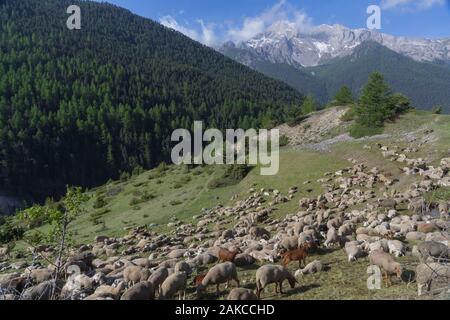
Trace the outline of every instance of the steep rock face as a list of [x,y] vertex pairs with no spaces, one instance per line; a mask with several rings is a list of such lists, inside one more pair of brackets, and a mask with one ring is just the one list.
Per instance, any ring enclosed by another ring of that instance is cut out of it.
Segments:
[[350,55],[356,47],[368,40],[377,42],[396,52],[412,58],[417,61],[426,62],[433,62],[437,61],[450,63],[450,38],[444,39],[434,39],[398,37],[366,29],[352,29],[339,25],[321,25],[310,30],[299,30],[295,24],[281,21],[272,25],[267,31],[247,41],[237,44],[227,43],[219,50],[229,55],[231,50],[238,49],[250,52],[240,61],[251,66],[255,59],[277,63],[284,63],[294,66],[310,67],[324,64],[333,59]]

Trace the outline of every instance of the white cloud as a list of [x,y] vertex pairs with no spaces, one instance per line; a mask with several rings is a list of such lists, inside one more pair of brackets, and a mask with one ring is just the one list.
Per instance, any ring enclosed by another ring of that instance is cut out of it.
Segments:
[[194,28],[190,28],[179,24],[175,18],[169,15],[160,18],[160,23],[165,26],[180,32],[189,37],[204,44],[209,46],[213,46],[217,44],[217,40],[214,29],[215,25],[211,23],[206,24],[203,20],[197,20],[197,22],[200,26],[201,31],[198,31]]
[[278,2],[270,8],[258,15],[253,17],[245,17],[240,25],[228,21],[219,25],[214,23],[207,23],[200,19],[195,22],[199,25],[193,27],[181,24],[172,16],[168,15],[160,18],[160,23],[167,27],[174,29],[197,41],[209,46],[215,46],[230,40],[237,43],[248,40],[266,31],[272,26],[278,23],[287,23],[298,30],[307,31],[312,27],[312,20],[304,11],[300,10],[293,6],[286,0],[278,0]]
[[436,5],[443,5],[445,4],[445,0],[382,0],[381,5],[382,8],[386,10],[397,9],[419,10],[423,10],[428,9]]
[[294,25],[299,29],[306,29],[311,27],[312,21],[310,17],[304,12],[295,8],[285,0],[279,0],[274,6],[255,17],[246,17],[240,27],[233,27],[228,30],[227,35],[230,41],[238,42],[245,41],[265,31],[276,22],[286,22]]

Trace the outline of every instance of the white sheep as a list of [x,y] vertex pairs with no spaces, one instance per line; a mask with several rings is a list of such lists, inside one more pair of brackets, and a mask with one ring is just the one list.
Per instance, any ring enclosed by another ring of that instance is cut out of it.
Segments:
[[405,246],[401,241],[397,240],[388,240],[388,245],[389,253],[394,254],[395,257],[399,257],[405,255]]
[[326,239],[323,246],[328,247],[335,243],[338,243],[339,241],[339,237],[337,232],[335,228],[333,227],[332,227],[328,230]]
[[123,276],[124,280],[127,284],[132,286],[133,285],[142,281],[146,281],[149,277],[150,276],[150,272],[148,269],[142,268],[138,266],[127,266],[123,271]]
[[386,287],[390,282],[390,274],[396,274],[397,278],[401,279],[402,272],[403,270],[401,264],[395,261],[389,254],[382,251],[374,251],[370,253],[369,259],[371,264],[380,267],[384,273],[386,283]]
[[220,292],[220,284],[224,283],[228,283],[233,279],[237,284],[238,288],[240,284],[238,277],[237,270],[235,264],[231,262],[227,262],[218,264],[210,269],[202,281],[201,285],[197,289],[197,295],[200,297],[208,285],[216,285],[217,294]]
[[159,292],[161,284],[162,284],[169,275],[168,269],[163,267],[161,267],[154,271],[148,279],[148,281],[152,283],[154,287],[155,291],[155,292]]
[[294,276],[289,272],[287,268],[277,265],[264,265],[257,270],[256,275],[256,283],[257,291],[256,293],[258,298],[260,298],[260,294],[268,284],[275,283],[276,288],[276,293],[278,293],[278,287],[280,292],[282,295],[282,288],[283,282],[287,279],[292,289],[295,287],[296,280]]
[[448,285],[448,279],[450,279],[450,266],[443,265],[438,263],[428,263],[426,264],[422,263],[416,267],[416,280],[418,288],[418,296],[422,295],[424,286],[426,292],[430,291],[431,287],[433,281],[437,281],[441,280]]
[[184,271],[180,273],[176,273],[169,276],[165,280],[161,285],[160,294],[160,300],[165,300],[173,297],[178,291],[179,295],[179,300],[185,299],[187,282],[187,275]]
[[121,300],[153,300],[155,296],[155,291],[154,287],[152,283],[147,281],[145,281],[137,284],[133,286],[129,289],[122,295]]
[[345,244],[345,250],[347,254],[349,263],[350,262],[352,261],[356,261],[356,259],[362,256],[364,251],[363,250],[359,242],[357,241],[350,241]]
[[255,294],[254,292],[249,289],[241,288],[234,288],[230,293],[228,296],[227,300],[238,301],[246,301],[244,300],[251,301],[258,300],[258,298]]
[[318,260],[316,260],[312,262],[308,264],[307,264],[305,268],[297,270],[294,275],[295,277],[296,278],[302,275],[311,274],[317,273],[322,271],[323,267],[322,263]]

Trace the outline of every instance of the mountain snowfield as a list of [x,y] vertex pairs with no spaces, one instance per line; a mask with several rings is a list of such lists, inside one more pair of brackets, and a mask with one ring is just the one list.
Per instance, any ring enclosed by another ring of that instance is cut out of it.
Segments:
[[[219,50],[224,51],[231,48],[241,49],[252,53],[257,59],[274,63],[284,63],[298,67],[308,67],[326,64],[333,59],[350,55],[356,47],[366,41],[374,41],[398,53],[402,54],[420,62],[443,62],[450,63],[450,38],[440,39],[415,38],[397,37],[374,30],[362,29],[351,29],[341,25],[321,25],[306,31],[299,30],[296,24],[285,21],[280,21],[270,26],[267,31],[247,41],[236,44],[228,42]],[[252,60],[245,63],[251,65]]]

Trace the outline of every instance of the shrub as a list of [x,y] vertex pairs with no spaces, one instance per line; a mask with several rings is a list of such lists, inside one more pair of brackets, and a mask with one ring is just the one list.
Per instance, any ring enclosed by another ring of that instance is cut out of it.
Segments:
[[122,172],[120,176],[120,181],[125,182],[129,180],[130,178],[130,174],[127,172]]
[[251,167],[246,165],[229,165],[221,177],[212,179],[208,184],[208,189],[216,189],[222,187],[234,185],[238,183],[247,176],[251,169]]
[[93,208],[96,209],[102,208],[106,206],[107,204],[106,200],[105,200],[104,196],[98,196],[95,201],[93,205]]
[[281,148],[282,147],[287,146],[289,143],[289,139],[286,135],[282,135],[280,138],[279,144]]
[[134,176],[137,176],[141,174],[145,171],[141,166],[139,166],[135,167],[132,171],[132,175]]
[[355,106],[351,106],[343,116],[341,116],[340,120],[345,122],[349,122],[355,120],[356,114],[355,110]]
[[130,206],[134,206],[142,202],[141,201],[139,198],[135,197],[134,197],[130,200],[129,204]]
[[442,114],[443,110],[442,106],[436,106],[432,108],[432,113],[435,114]]
[[4,244],[19,240],[23,238],[25,231],[24,227],[15,220],[17,219],[11,218],[7,218],[7,222],[0,226],[0,244]]
[[355,138],[359,138],[371,136],[376,135],[382,133],[382,128],[380,127],[370,127],[355,123],[350,129],[350,135]]
[[181,205],[182,203],[181,201],[177,200],[173,200],[168,203],[172,206],[174,206]]

